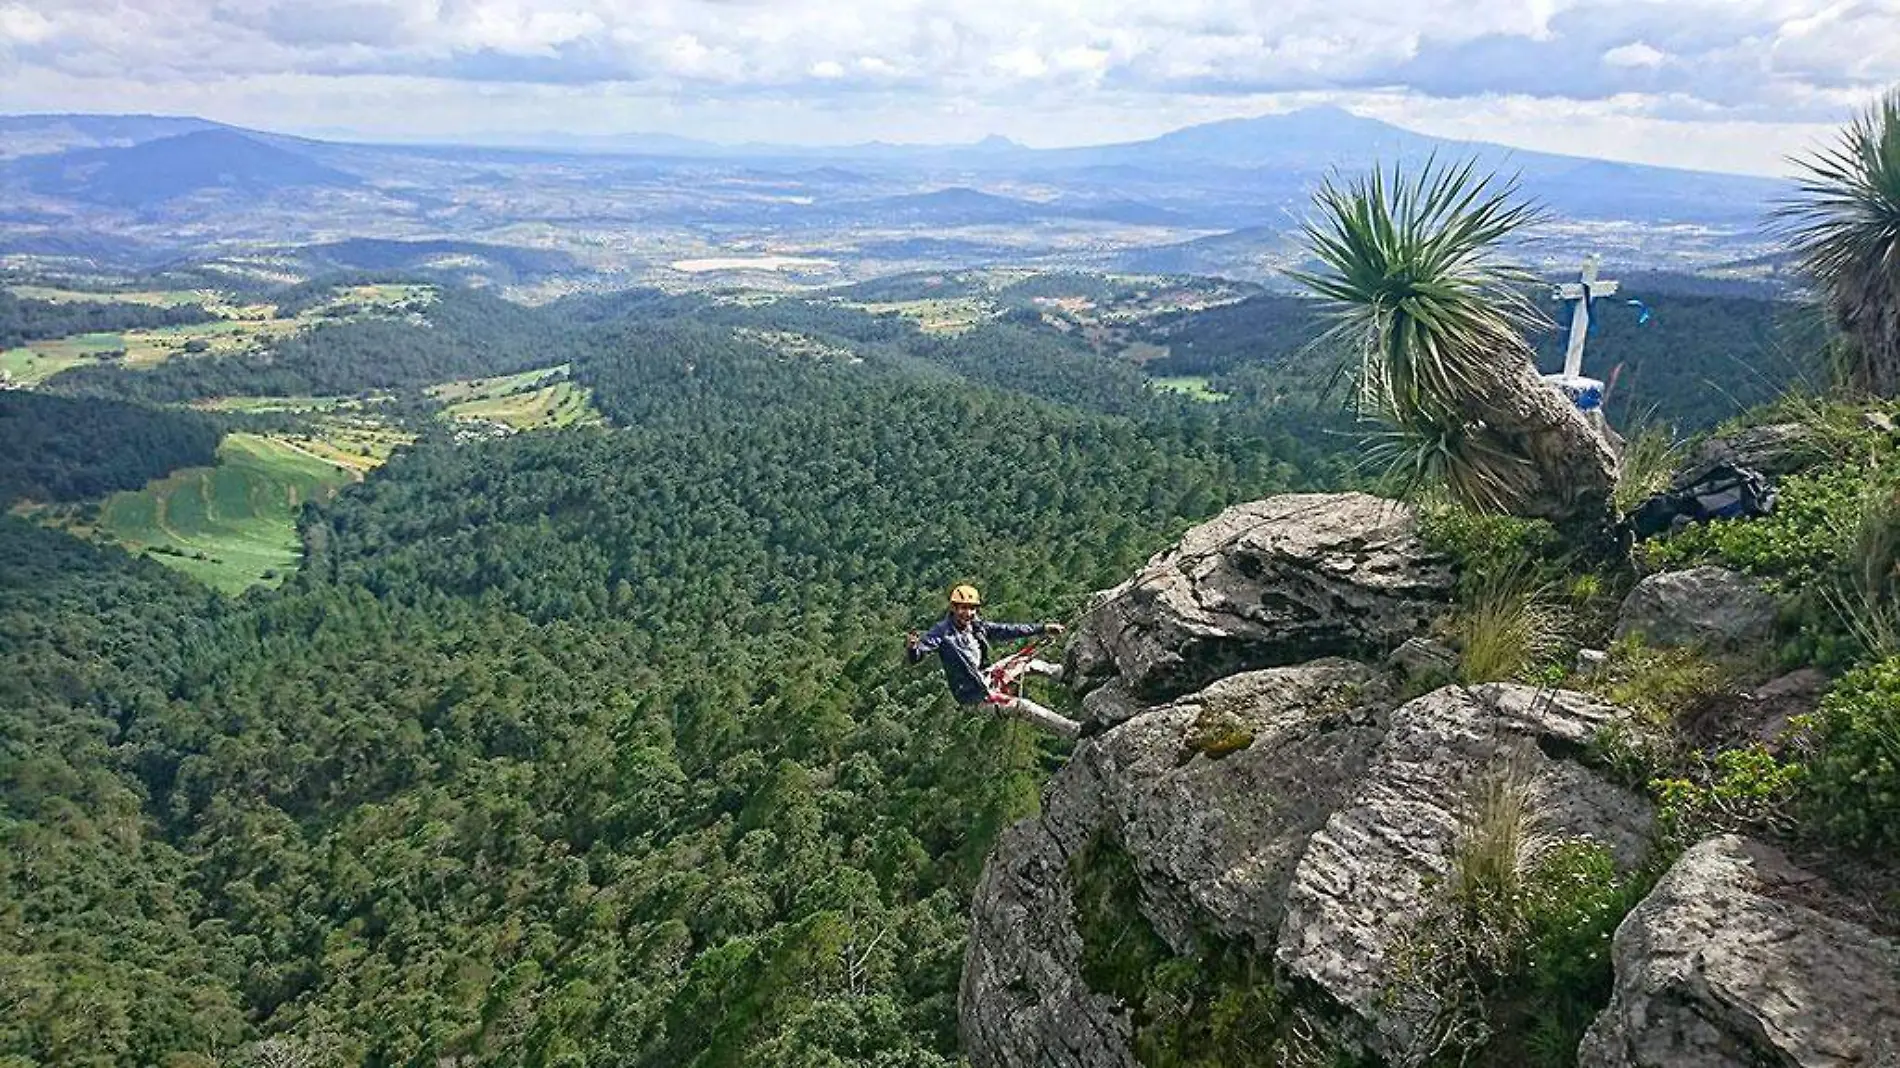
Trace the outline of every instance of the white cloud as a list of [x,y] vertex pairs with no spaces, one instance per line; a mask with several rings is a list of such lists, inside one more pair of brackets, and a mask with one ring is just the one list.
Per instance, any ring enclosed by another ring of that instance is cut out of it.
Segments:
[[55,32],[55,24],[34,10],[18,5],[0,6],[0,44],[9,43],[30,44],[45,40]]
[[1639,67],[1652,68],[1661,66],[1668,58],[1667,54],[1640,41],[1610,49],[1602,55],[1602,62],[1614,67]]
[[[1533,101],[1544,116],[1601,111],[1680,124],[1833,122],[1900,77],[1900,0],[1417,0],[1401,6],[1378,0],[770,0],[130,0],[0,0],[0,105],[10,109],[155,110],[163,100],[194,100],[193,110],[231,116],[250,110],[259,90],[311,93],[305,104],[365,99],[379,85],[428,86],[443,130],[483,125],[503,102],[530,111],[548,101],[635,96],[642,123],[682,120],[670,132],[701,133],[713,115],[751,136],[816,140],[833,116],[925,114],[1011,125],[1005,132],[1026,140],[1078,139],[1084,129],[1125,131],[1164,116],[1248,113],[1307,99],[1399,101],[1484,115],[1494,99]],[[368,104],[322,125],[384,125],[401,119],[403,110]],[[558,109],[539,118],[541,129],[570,120]]]

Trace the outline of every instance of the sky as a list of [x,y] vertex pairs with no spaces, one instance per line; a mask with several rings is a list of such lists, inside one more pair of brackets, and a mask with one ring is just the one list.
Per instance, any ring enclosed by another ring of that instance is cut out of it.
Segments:
[[1330,104],[1428,133],[1639,162],[1759,174],[1788,173],[1787,157],[1822,146],[1840,125],[1900,80],[1899,0],[1009,0],[0,0],[0,111],[186,114],[263,129],[365,139],[525,143],[560,135],[670,134],[717,141],[816,144],[973,141],[994,133],[1040,148],[1141,139],[1198,122]]

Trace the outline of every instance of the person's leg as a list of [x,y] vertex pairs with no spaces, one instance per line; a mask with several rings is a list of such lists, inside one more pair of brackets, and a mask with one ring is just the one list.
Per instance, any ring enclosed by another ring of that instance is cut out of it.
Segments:
[[1059,682],[1062,677],[1062,667],[1059,663],[1055,663],[1038,659],[1032,659],[1025,664],[1024,673],[1040,675]]
[[1080,724],[1025,698],[1012,696],[1004,700],[995,702],[994,706],[1000,713],[1012,716],[1065,739],[1074,740],[1080,735]]

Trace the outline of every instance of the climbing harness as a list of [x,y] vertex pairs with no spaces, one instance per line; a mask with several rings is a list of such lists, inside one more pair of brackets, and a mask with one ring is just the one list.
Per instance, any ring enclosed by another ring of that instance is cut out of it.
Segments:
[[[987,705],[1006,705],[1021,697],[1022,679],[1039,646],[1033,642],[997,661],[984,671],[990,692],[983,702]],[[1015,688],[1014,694],[1010,690],[1011,686]]]

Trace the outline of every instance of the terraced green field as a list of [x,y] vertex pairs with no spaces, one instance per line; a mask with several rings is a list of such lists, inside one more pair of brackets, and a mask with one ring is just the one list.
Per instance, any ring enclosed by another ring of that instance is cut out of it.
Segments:
[[601,422],[601,415],[592,407],[589,392],[571,381],[563,380],[548,386],[519,393],[468,401],[449,406],[444,413],[456,420],[484,420],[501,423],[519,430],[545,429]]
[[255,584],[275,585],[297,567],[301,551],[294,524],[304,501],[324,500],[361,475],[309,453],[289,442],[247,433],[232,433],[219,445],[217,466],[184,469],[139,490],[115,494],[103,502],[89,532],[182,571],[223,592],[233,595]]

